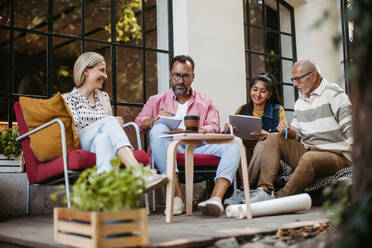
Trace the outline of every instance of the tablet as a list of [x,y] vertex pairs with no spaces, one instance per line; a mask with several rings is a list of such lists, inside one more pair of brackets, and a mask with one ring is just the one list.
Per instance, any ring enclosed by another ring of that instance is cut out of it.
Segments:
[[178,127],[182,121],[182,119],[180,119],[173,117],[164,116],[160,116],[160,117],[158,121],[159,123],[163,123],[164,124],[171,130],[178,128]]
[[229,115],[229,119],[230,123],[233,127],[236,127],[236,130],[234,130],[234,135],[243,139],[250,140],[257,140],[257,138],[251,135],[249,135],[253,132],[261,132],[262,126],[262,119],[258,117],[249,116],[245,115]]

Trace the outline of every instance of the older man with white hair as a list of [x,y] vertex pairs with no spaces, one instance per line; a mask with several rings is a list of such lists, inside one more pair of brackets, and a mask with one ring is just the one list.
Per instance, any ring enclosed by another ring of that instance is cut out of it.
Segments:
[[[251,201],[256,202],[302,193],[314,180],[315,176],[327,176],[335,173],[339,170],[352,165],[351,154],[352,139],[351,120],[351,104],[349,98],[339,86],[326,80],[321,74],[317,65],[310,60],[302,60],[295,64],[292,71],[292,83],[299,91],[300,95],[294,106],[294,117],[290,126],[286,121],[281,121],[277,127],[278,133],[271,133],[266,139],[264,147],[265,154],[261,162],[261,170],[257,189],[251,192]],[[274,194],[274,188],[273,183],[278,173],[281,159],[294,169],[294,173],[285,186]]]

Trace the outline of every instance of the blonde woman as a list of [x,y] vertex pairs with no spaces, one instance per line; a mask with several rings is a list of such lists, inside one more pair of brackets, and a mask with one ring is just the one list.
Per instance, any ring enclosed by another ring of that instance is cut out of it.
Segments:
[[[117,155],[125,165],[130,165],[135,167],[139,165],[133,154],[133,148],[129,140],[122,127],[123,121],[122,117],[113,117],[109,97],[106,92],[101,91],[103,84],[107,79],[106,64],[103,56],[94,52],[87,52],[80,55],[76,61],[74,67],[74,78],[75,86],[71,92],[63,94],[65,100],[71,111],[74,118],[76,128],[79,135],[81,147],[82,149],[96,153],[97,173],[107,172],[112,170],[110,160]],[[154,172],[145,179],[147,191],[165,183],[167,179],[165,175],[161,175]]]

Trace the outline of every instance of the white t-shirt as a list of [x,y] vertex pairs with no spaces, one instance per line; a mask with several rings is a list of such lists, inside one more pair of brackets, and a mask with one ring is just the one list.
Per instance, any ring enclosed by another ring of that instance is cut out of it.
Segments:
[[177,101],[178,108],[176,113],[175,114],[175,118],[180,119],[182,119],[182,121],[179,125],[178,128],[183,129],[185,129],[184,121],[184,117],[185,117],[187,112],[188,106],[189,101],[188,101],[183,104],[182,104],[178,102]]

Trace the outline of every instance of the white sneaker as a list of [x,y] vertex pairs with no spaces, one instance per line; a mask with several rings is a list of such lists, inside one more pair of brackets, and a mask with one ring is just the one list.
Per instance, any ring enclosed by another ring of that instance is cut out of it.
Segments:
[[161,186],[165,185],[168,181],[168,180],[167,176],[162,174],[157,174],[154,170],[150,170],[153,172],[149,174],[145,174],[144,177],[146,187],[145,189],[145,193],[150,191]]
[[[175,216],[183,214],[185,211],[185,206],[181,198],[179,197],[174,197],[173,208],[173,215]],[[165,215],[165,210],[164,213]]]
[[198,204],[198,208],[203,214],[212,216],[216,216],[216,217],[220,215],[224,212],[224,208],[221,202],[221,199],[217,198],[218,197],[214,197],[212,198],[211,198]]
[[245,203],[245,201],[244,190],[242,190],[238,188],[237,189],[237,203],[235,203],[234,196],[234,192],[231,196],[231,197],[225,199],[224,201],[224,205],[241,204]]
[[275,199],[274,191],[273,190],[270,194],[265,191],[262,187],[258,187],[253,193],[252,192],[250,196],[251,198],[251,203],[263,201]]

